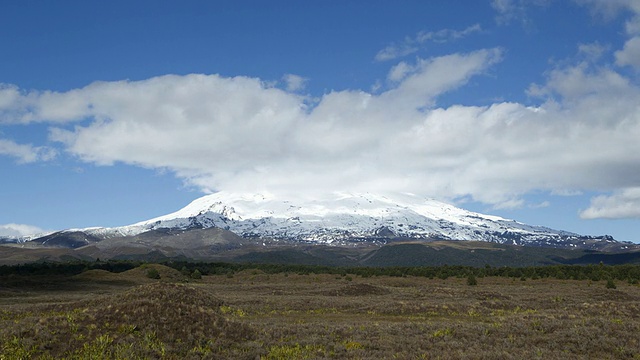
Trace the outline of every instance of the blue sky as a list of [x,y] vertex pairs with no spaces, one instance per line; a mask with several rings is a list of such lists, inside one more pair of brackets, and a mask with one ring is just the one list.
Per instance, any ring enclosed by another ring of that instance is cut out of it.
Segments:
[[283,194],[318,193],[329,191],[405,191],[448,201],[461,207],[539,225],[593,235],[610,234],[620,240],[640,242],[640,88],[640,0],[472,0],[446,1],[0,1],[0,208],[0,235],[25,234],[40,230],[125,225],[175,211],[197,197],[216,191],[266,191]]

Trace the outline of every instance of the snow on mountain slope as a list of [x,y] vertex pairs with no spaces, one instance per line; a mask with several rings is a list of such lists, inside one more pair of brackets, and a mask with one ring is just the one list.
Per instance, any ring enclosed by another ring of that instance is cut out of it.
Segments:
[[91,229],[92,234],[106,237],[138,234],[145,231],[162,228],[197,228],[220,227],[244,237],[268,237],[274,239],[328,243],[381,238],[428,238],[487,241],[503,243],[530,244],[554,243],[569,238],[578,238],[579,235],[538,226],[532,226],[506,219],[467,211],[445,203],[408,194],[333,193],[323,197],[309,198],[281,199],[271,194],[240,194],[220,192],[199,198],[177,212],[124,227],[109,229]]

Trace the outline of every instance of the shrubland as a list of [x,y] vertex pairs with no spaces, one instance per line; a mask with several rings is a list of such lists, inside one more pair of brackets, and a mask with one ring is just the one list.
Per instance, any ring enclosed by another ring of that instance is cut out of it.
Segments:
[[[176,262],[159,264],[97,262],[81,264],[44,264],[0,270],[0,359],[124,359],[393,359],[562,359],[583,358],[618,359],[640,358],[640,287],[637,283],[638,268],[634,266],[558,266],[527,268],[462,267],[450,266],[419,268],[340,268],[306,266]],[[147,275],[152,268],[159,275],[152,278]]]

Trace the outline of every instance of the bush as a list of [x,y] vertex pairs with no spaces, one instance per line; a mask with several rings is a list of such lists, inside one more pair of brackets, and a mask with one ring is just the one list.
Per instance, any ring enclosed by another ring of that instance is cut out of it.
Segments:
[[185,266],[183,266],[180,271],[183,275],[188,276],[192,275],[191,274],[191,273],[187,267]]
[[616,286],[613,280],[614,279],[609,278],[607,281],[606,286],[607,289],[616,289]]
[[202,277],[202,276],[201,272],[197,269],[191,274],[191,278],[194,279],[201,279]]
[[158,271],[154,268],[149,268],[147,271],[146,275],[148,278],[155,279],[160,279],[161,276],[160,275]]
[[473,274],[469,274],[467,278],[467,285],[472,286],[473,286],[477,285],[477,281],[475,276]]

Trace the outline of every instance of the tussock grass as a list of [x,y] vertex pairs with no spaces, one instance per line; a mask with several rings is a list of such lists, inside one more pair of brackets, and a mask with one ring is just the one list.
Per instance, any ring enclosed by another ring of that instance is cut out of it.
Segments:
[[116,275],[118,275],[121,279],[126,279],[138,281],[143,281],[148,278],[148,282],[154,282],[155,279],[147,277],[150,270],[156,270],[160,278],[157,278],[163,282],[186,282],[190,277],[173,268],[159,264],[145,264],[141,266]]
[[324,291],[322,295],[329,296],[366,296],[381,295],[385,295],[391,292],[385,288],[366,283],[357,283],[355,284],[349,284],[340,288],[331,290]]
[[256,337],[249,326],[228,320],[220,311],[221,301],[206,290],[185,285],[158,282],[132,288],[122,293],[74,303],[50,305],[34,311],[4,313],[1,335],[3,345],[0,354],[13,358],[19,354],[27,354],[31,357],[45,357],[77,359],[90,358],[181,358],[187,355],[197,359],[206,354],[213,355],[221,349],[225,349],[225,357],[234,355],[235,347]]

